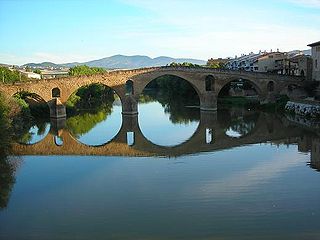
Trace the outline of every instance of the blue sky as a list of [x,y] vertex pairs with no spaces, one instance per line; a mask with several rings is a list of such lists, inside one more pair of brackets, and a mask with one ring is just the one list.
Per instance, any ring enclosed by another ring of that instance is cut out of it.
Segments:
[[159,1],[147,0],[110,0],[106,1],[96,0],[85,1],[81,0],[0,0],[0,63],[21,64],[28,62],[54,61],[58,63],[91,60],[117,54],[132,55],[147,55],[151,57],[163,56],[182,57],[191,57],[205,60],[211,57],[230,57],[253,51],[277,49],[284,51],[296,49],[308,49],[307,44],[320,40],[320,0],[274,0],[262,1],[244,0],[240,1],[228,0],[215,1],[211,0],[163,0]]

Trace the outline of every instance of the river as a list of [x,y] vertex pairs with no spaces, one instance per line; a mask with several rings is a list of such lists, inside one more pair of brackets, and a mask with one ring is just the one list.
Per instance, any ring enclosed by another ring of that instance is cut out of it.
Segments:
[[2,175],[10,177],[7,183],[2,176],[0,220],[0,239],[217,239],[320,239],[320,172],[320,135],[318,130],[300,126],[281,115],[253,110],[249,108],[224,108],[215,113],[202,112],[194,106],[178,106],[163,103],[154,99],[139,102],[139,115],[122,118],[120,101],[114,101],[111,109],[83,113],[70,117],[63,123],[57,123],[41,121],[33,126],[13,144],[12,153],[6,160],[16,168],[6,167]]

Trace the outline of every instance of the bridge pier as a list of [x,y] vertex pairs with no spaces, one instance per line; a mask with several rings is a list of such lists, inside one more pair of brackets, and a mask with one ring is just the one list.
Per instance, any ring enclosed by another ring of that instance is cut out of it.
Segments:
[[64,141],[64,139],[63,135],[65,135],[64,132],[64,131],[66,124],[66,118],[51,118],[50,124],[51,124],[50,132],[53,136],[53,139],[54,143],[58,146],[62,146]]
[[58,135],[58,132],[62,130],[66,127],[66,118],[51,118],[50,122],[51,126],[50,132],[51,132],[56,135]]
[[267,103],[276,103],[276,101],[278,94],[274,93],[269,93],[266,99]]
[[122,101],[122,114],[125,115],[137,115],[138,113],[138,106],[137,101],[133,95],[126,95]]
[[138,120],[138,115],[136,114],[122,114],[122,122],[121,133],[120,133],[118,138],[120,142],[125,143],[126,143],[130,146],[134,145],[136,136],[135,136],[137,133],[139,129]]
[[215,139],[215,133],[217,129],[217,111],[201,111],[200,114],[200,123],[199,123],[201,127],[201,135],[204,136],[204,140],[205,144],[210,144],[214,143]]
[[122,117],[122,127],[123,131],[128,132],[134,132],[139,128],[138,121],[138,115],[127,115],[123,114]]
[[66,108],[61,102],[58,98],[55,98],[53,99],[47,103],[49,107],[50,111],[50,118],[57,119],[65,119],[66,117]]
[[217,97],[214,93],[210,92],[205,92],[207,93],[202,93],[200,97],[200,110],[205,111],[217,111]]

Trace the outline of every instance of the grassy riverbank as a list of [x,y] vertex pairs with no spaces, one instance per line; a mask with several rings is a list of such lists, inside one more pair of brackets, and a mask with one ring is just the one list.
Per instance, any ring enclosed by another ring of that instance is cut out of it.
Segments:
[[278,112],[282,113],[285,112],[285,106],[289,99],[289,98],[285,96],[281,96],[277,99],[275,103],[272,103],[260,104],[259,100],[255,98],[241,97],[236,97],[226,96],[224,97],[218,98],[218,104],[222,106],[232,107],[230,106],[238,107],[242,107],[254,109],[269,112]]

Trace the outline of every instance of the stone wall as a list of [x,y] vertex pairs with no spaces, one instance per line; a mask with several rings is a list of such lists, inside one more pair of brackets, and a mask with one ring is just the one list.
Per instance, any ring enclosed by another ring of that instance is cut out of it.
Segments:
[[289,101],[286,105],[285,107],[286,111],[291,112],[297,115],[314,117],[315,118],[320,116],[320,104],[315,102],[303,101]]

